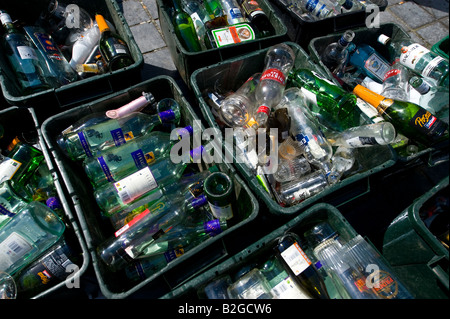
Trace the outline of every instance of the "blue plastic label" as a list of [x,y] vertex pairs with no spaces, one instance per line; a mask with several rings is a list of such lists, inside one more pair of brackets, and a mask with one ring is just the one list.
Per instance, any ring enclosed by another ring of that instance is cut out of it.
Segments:
[[168,263],[173,260],[179,257],[184,254],[184,251],[182,247],[168,251],[165,252],[164,255],[167,262]]
[[174,114],[173,110],[168,110],[161,112],[157,115],[159,115],[159,118],[162,123],[172,121],[174,118],[175,120],[175,112]]
[[114,141],[116,147],[120,146],[121,145],[126,143],[126,141],[123,132],[121,128],[120,128],[110,131],[112,137]]
[[0,205],[0,214],[5,215],[12,218],[13,217],[17,214],[11,212],[4,207],[5,206]]
[[138,170],[139,170],[148,166],[147,161],[145,155],[141,149],[139,149],[131,153],[131,155]]
[[208,221],[204,223],[204,228],[205,232],[209,234],[212,237],[217,235],[221,233],[222,231],[220,227],[220,221],[219,219],[215,219],[215,220]]
[[97,160],[100,165],[105,176],[109,182],[113,182],[115,181],[112,175],[106,162],[103,157],[104,156],[101,156],[97,158]]
[[46,200],[46,204],[50,209],[54,210],[58,209],[62,209],[62,205],[60,201],[57,197],[50,197]]
[[88,157],[92,157],[92,153],[89,147],[89,145],[85,136],[83,132],[79,132],[78,135],[81,145],[84,151],[87,156]]
[[193,199],[191,202],[194,209],[196,209],[204,205],[208,202],[206,196],[203,194]]
[[300,134],[299,134],[294,138],[296,138],[296,142],[297,140],[301,146],[304,145],[308,145],[309,141],[309,139],[306,135]]

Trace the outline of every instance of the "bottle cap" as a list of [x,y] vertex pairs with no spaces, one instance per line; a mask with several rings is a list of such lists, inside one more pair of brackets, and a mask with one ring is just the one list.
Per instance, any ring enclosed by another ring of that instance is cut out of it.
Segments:
[[356,85],[356,86],[353,91],[356,95],[373,106],[376,107],[385,99],[385,97],[370,90],[361,85]]
[[188,125],[187,127],[181,128],[177,130],[178,139],[180,140],[185,136],[189,137],[190,136],[193,134],[193,130],[192,126]]
[[110,29],[103,16],[99,14],[95,15],[95,17],[97,24],[99,29],[101,33],[105,31],[111,30]]
[[383,34],[382,34],[378,37],[377,41],[382,44],[385,45],[389,42],[391,38]]
[[313,248],[329,239],[333,239],[337,237],[338,235],[337,233],[331,226],[328,222],[321,222],[313,227],[308,231],[304,234],[310,246]]

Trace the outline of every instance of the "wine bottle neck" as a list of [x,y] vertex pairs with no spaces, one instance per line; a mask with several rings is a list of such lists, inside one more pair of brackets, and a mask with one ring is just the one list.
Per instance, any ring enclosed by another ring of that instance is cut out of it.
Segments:
[[106,21],[102,15],[97,14],[95,17],[97,24],[97,25],[99,29],[101,34],[106,33],[104,32],[110,31],[110,29]]

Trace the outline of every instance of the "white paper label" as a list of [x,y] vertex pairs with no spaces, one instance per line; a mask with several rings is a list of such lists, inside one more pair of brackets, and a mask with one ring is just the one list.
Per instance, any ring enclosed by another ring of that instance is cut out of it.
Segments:
[[20,56],[23,60],[27,59],[31,59],[38,60],[38,58],[34,49],[28,46],[18,46],[17,49]]
[[415,43],[401,49],[402,51],[400,58],[400,62],[405,66],[411,69],[415,70],[418,62],[422,57],[424,55],[430,52],[428,49],[417,43]]
[[381,81],[383,81],[386,73],[390,70],[390,67],[386,62],[382,61],[374,52],[367,60],[365,64],[365,68],[375,76]]
[[271,290],[272,294],[276,296],[278,300],[279,299],[312,299],[308,295],[303,292],[292,279],[290,276],[288,276],[285,278],[274,287]]
[[137,172],[130,175],[114,184],[120,199],[125,205],[131,202],[142,195],[157,187],[157,183],[149,167],[145,167]]
[[6,157],[4,161],[0,163],[0,183],[11,179],[20,167],[22,164],[19,162],[13,159],[7,158]]
[[15,263],[32,250],[32,245],[25,239],[20,235],[14,232],[13,232],[2,242],[0,244],[0,270],[5,270]]
[[296,276],[303,272],[307,268],[311,265],[311,261],[309,259],[297,243],[294,244],[280,254],[282,257]]

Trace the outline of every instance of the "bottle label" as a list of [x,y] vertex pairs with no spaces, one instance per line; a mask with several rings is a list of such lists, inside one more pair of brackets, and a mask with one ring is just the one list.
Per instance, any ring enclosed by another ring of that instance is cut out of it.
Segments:
[[387,299],[391,299],[396,297],[399,293],[399,289],[397,281],[393,278],[392,278],[391,274],[385,271],[379,270],[375,273],[371,274],[372,278],[378,278],[373,284],[373,288],[376,292],[379,297]]
[[5,158],[3,162],[0,163],[0,182],[3,182],[7,180],[10,180],[18,170],[22,164],[22,163],[10,158]]
[[297,276],[310,266],[312,264],[310,260],[300,247],[297,242],[281,253],[282,257],[292,271]]
[[366,145],[380,145],[375,137],[356,137],[346,140],[346,141],[350,146],[355,148],[360,147]]
[[139,149],[131,153],[131,155],[134,161],[135,165],[138,170],[142,169],[148,166],[148,164],[154,161],[154,156],[153,152],[150,152],[146,154],[145,155],[141,149]]
[[421,108],[414,116],[410,121],[409,124],[417,129],[421,132],[430,137],[438,135],[438,136],[444,132],[446,128],[446,124],[434,116],[429,112]]
[[128,54],[128,51],[126,45],[125,45],[121,43],[115,43],[114,46],[114,48],[117,54]]
[[378,55],[374,53],[366,60],[365,65],[366,70],[368,71],[378,79],[381,81],[383,81],[385,77],[385,74],[389,71],[390,67],[386,62],[382,61],[380,57],[376,56]]
[[278,299],[311,299],[309,296],[302,292],[302,290],[298,286],[294,280],[283,270],[279,275],[272,279],[269,283],[272,287],[271,291],[273,295],[277,296]]
[[387,72],[386,72],[384,77],[383,82],[387,80],[389,78],[400,74],[401,71],[398,69],[392,69]]
[[177,258],[183,255],[184,253],[184,249],[181,247],[175,249],[167,251],[164,254],[164,256],[167,262],[168,263]]
[[408,46],[406,46],[402,47],[401,52],[400,59],[400,63],[409,68],[413,70],[417,70],[417,65],[418,63],[424,55],[430,52],[431,51],[417,43],[415,43]]
[[8,210],[7,208],[0,204],[0,215],[2,215],[6,216],[11,217],[11,218],[15,216],[16,214]]
[[242,8],[247,16],[251,19],[257,15],[260,14],[265,14],[264,12],[257,1],[253,0],[248,0],[250,1],[244,1],[242,4]]
[[264,71],[264,72],[261,76],[261,81],[266,80],[273,80],[279,83],[284,86],[286,85],[286,80],[285,76],[281,70],[275,68],[271,68]]
[[127,204],[146,193],[154,189],[158,186],[156,181],[149,167],[145,168],[140,170],[113,184],[116,190],[119,197],[123,204]]
[[103,156],[101,156],[97,158],[97,160],[106,178],[109,182],[113,182],[115,181],[105,160]]
[[92,153],[89,147],[89,145],[85,135],[84,132],[78,132],[77,134],[79,138],[79,140],[84,151],[87,157],[92,157]]
[[270,113],[270,108],[264,105],[262,105],[258,108],[257,113],[266,113],[268,116]]
[[28,46],[18,46],[17,48],[20,58],[23,60],[29,59],[38,60],[38,58],[35,50],[32,48]]
[[[110,132],[116,147],[121,146],[119,145],[125,144],[127,140],[126,141],[125,136],[121,128],[116,128],[118,129],[111,130]],[[131,132],[128,132],[127,134],[128,140],[129,138],[134,135]],[[129,134],[131,133],[131,135]]]
[[49,59],[60,61],[63,60],[63,59],[59,53],[59,51],[53,41],[48,34],[43,33],[39,32],[35,32],[34,35],[40,45],[45,53],[46,53]]
[[212,213],[215,218],[222,219],[231,219],[233,216],[232,204],[231,203],[224,206],[219,206],[215,205],[210,202],[209,201],[209,205],[211,209]]
[[438,64],[445,60],[443,59],[445,58],[438,56],[431,61],[427,64],[422,72],[422,76],[427,77],[429,77],[433,71],[437,68]]
[[0,243],[0,269],[5,270],[21,259],[24,256],[33,250],[33,246],[24,238],[16,232],[12,232],[7,238]]
[[380,122],[385,120],[380,116],[380,115],[376,109],[371,105],[358,97],[357,100],[357,105],[360,111],[366,115],[371,121],[371,122],[376,123]]
[[229,18],[230,16],[231,20],[238,19],[243,19],[242,13],[241,13],[240,9],[236,7],[231,7],[229,11]]
[[232,44],[238,43],[255,39],[255,35],[253,30],[249,24],[243,23],[241,24],[237,24],[226,27],[225,28],[215,29],[211,31],[215,40],[217,47],[220,47]]
[[319,0],[308,0],[305,5],[305,8],[309,11],[314,15],[318,17],[327,16],[330,12],[330,10],[328,10],[325,4],[323,4],[319,3]]

